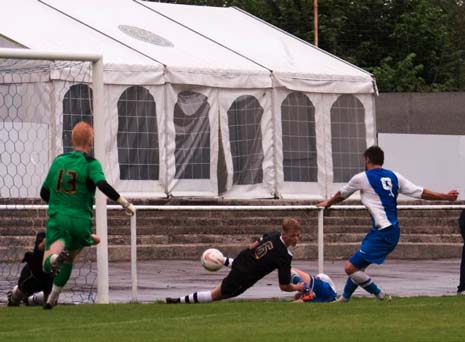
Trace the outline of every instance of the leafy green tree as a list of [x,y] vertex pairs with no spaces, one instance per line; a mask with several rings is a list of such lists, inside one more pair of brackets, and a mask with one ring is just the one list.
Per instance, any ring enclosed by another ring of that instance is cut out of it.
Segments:
[[415,64],[415,53],[410,53],[403,61],[394,61],[392,57],[386,57],[382,62],[380,66],[372,68],[372,72],[377,80],[378,89],[384,89],[384,91],[395,92],[415,92],[423,90],[426,87],[425,82],[421,75],[424,70],[423,65]]
[[389,54],[394,60],[401,61],[407,54],[416,53],[416,64],[424,66],[421,75],[432,91],[439,84],[445,84],[449,80],[455,59],[454,48],[451,43],[451,37],[447,25],[447,15],[441,7],[437,6],[432,6],[430,1],[420,0],[412,0],[403,10],[395,24],[391,35],[394,45],[398,47]]

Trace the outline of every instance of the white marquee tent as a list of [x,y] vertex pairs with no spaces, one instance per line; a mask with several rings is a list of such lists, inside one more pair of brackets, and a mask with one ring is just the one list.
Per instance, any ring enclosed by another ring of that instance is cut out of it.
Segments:
[[[134,0],[23,0],[19,1],[1,0],[0,47],[13,47],[40,50],[102,54],[104,58],[106,145],[105,171],[110,182],[130,197],[201,196],[237,198],[264,198],[277,196],[287,198],[321,198],[333,192],[354,173],[362,169],[360,153],[375,141],[374,110],[375,83],[370,74],[282,31],[236,8],[220,8],[156,3]],[[20,115],[13,119],[6,106],[0,106],[0,112],[5,128],[8,121],[22,120],[32,124],[56,121],[56,140],[52,145],[52,156],[60,153],[66,148],[62,138],[80,114],[64,105],[51,106],[42,118]],[[55,92],[56,102],[63,103],[72,87]],[[56,85],[65,77],[55,73],[49,76]]]

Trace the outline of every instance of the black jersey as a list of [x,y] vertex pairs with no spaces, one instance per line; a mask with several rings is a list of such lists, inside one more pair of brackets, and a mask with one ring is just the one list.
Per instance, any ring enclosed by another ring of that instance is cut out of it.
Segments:
[[263,236],[258,245],[258,246],[252,249],[248,248],[241,251],[239,255],[235,258],[231,269],[240,272],[247,281],[251,283],[254,283],[276,269],[278,270],[279,284],[286,285],[291,283],[291,266],[292,256],[281,239],[281,232],[273,232]]
[[21,291],[26,297],[31,295],[36,292],[44,291],[48,295],[52,289],[53,281],[53,277],[51,274],[43,272],[42,263],[44,252],[39,249],[39,245],[45,237],[45,232],[40,232],[37,234],[33,252],[26,252],[22,261],[26,263],[22,269],[20,275],[18,282],[18,286]]
[[42,262],[43,262],[44,251],[39,249],[39,244],[44,240],[45,236],[45,231],[37,233],[33,251],[31,252],[25,252],[22,262],[27,264],[32,275],[37,278],[46,277],[50,277],[50,275],[43,272]]
[[22,261],[22,262],[26,262],[31,272],[35,277],[40,278],[38,277],[49,276],[43,272],[42,265],[44,252],[39,250],[36,250],[32,252],[26,252]]

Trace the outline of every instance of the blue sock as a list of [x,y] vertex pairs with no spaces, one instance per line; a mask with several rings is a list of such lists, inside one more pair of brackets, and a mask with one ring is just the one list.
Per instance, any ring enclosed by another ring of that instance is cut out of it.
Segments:
[[342,296],[346,299],[349,299],[358,286],[358,285],[354,283],[350,277],[348,277],[345,285],[344,288]]
[[373,282],[372,282],[368,285],[363,287],[366,291],[376,296],[381,292],[381,289]]

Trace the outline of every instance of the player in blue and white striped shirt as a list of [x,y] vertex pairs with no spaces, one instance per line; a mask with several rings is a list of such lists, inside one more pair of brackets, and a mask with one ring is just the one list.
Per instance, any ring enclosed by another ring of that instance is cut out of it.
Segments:
[[364,153],[366,171],[357,174],[331,198],[317,204],[317,206],[326,208],[347,198],[352,194],[359,190],[361,194],[361,202],[368,208],[372,221],[372,228],[362,242],[360,249],[355,252],[345,264],[345,271],[348,276],[342,295],[338,300],[347,302],[358,286],[362,287],[368,292],[380,299],[391,298],[375,284],[365,270],[371,263],[382,264],[387,256],[394,250],[399,240],[400,234],[397,216],[397,198],[399,193],[415,198],[429,200],[444,200],[455,201],[458,196],[457,190],[452,190],[447,193],[438,193],[415,185],[398,173],[383,168],[384,158],[384,151],[379,146],[371,146]]
[[337,294],[335,286],[333,282],[329,276],[323,273],[320,273],[314,276],[311,275],[299,269],[293,267],[291,270],[291,282],[294,284],[304,283],[304,292],[297,292],[295,296],[296,301],[305,302],[310,302],[314,303],[319,302],[332,302],[336,300],[336,296]]

